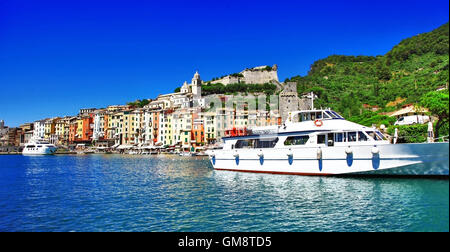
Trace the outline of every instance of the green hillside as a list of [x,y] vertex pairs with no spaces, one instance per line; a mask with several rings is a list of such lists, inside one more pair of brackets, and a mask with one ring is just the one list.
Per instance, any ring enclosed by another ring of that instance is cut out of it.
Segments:
[[439,87],[448,84],[449,80],[449,24],[447,23],[432,31],[405,39],[395,46],[383,56],[353,56],[333,55],[315,62],[311,66],[310,70],[306,76],[296,76],[285,80],[288,81],[297,81],[299,95],[305,92],[314,91],[319,97],[315,103],[315,107],[331,107],[347,117],[360,115],[364,103],[373,106],[378,106],[383,111],[395,110],[395,107],[387,107],[386,105],[400,97],[406,99],[396,107],[409,103],[419,102],[422,95]]

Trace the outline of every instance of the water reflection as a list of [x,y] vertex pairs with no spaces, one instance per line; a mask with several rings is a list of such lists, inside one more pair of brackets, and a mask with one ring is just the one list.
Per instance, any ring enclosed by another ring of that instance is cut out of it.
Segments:
[[0,177],[0,231],[215,231],[437,231],[448,231],[448,180],[376,178],[352,178],[312,177],[214,171],[207,159],[175,156],[87,155],[81,156],[25,157],[0,157],[3,165]]
[[[377,178],[345,178],[321,177],[284,176],[265,174],[239,173],[224,171],[215,171],[215,178],[219,186],[225,187],[228,193],[233,193],[239,201],[257,205],[265,205],[265,209],[271,209],[271,214],[265,213],[265,217],[275,222],[281,221],[284,226],[276,227],[284,231],[400,231],[413,225],[403,226],[409,222],[418,223],[426,219],[425,225],[415,225],[416,230],[428,230],[423,227],[429,224],[426,216],[430,215],[429,208],[425,207],[426,202],[440,202],[439,197],[436,190],[448,186],[448,181],[415,179]],[[448,229],[448,213],[445,212],[448,207],[448,198],[441,206],[441,210],[444,214],[440,223],[444,227],[444,230]],[[440,192],[443,197],[448,197],[448,189]],[[244,209],[249,208],[248,204]]]

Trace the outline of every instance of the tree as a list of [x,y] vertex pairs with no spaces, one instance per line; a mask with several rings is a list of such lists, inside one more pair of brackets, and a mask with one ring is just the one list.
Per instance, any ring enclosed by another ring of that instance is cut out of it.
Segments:
[[141,99],[139,103],[139,107],[142,107],[140,108],[144,107],[144,106],[149,104],[151,100],[147,99],[143,99],[142,100]]
[[386,65],[386,63],[382,61],[378,61],[376,65],[376,74],[377,78],[381,81],[387,81],[391,79],[391,73],[389,69]]
[[449,118],[449,94],[447,89],[442,91],[432,91],[427,93],[422,97],[420,101],[420,105],[429,109],[432,114],[438,117],[438,120],[436,124],[435,134],[435,138],[439,138],[439,129],[443,123],[448,122]]

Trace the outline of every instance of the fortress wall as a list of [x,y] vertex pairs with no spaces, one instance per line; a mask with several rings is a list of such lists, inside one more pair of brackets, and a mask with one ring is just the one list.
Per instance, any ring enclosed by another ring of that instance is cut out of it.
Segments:
[[212,84],[221,83],[225,85],[236,83],[257,84],[272,83],[277,84],[279,83],[277,70],[277,66],[275,64],[270,71],[263,69],[267,66],[256,67],[252,69],[247,69],[239,73],[244,77],[230,76],[232,75],[225,76],[225,77],[211,82]]
[[259,84],[270,83],[274,81],[278,82],[278,76],[277,71],[271,70],[273,71],[266,71],[256,70],[258,71],[252,70],[254,71],[248,70],[244,70],[242,73],[244,77],[244,80],[246,84]]

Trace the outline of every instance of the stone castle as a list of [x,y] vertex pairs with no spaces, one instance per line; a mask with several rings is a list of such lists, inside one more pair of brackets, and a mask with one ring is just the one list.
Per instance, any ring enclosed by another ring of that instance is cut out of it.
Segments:
[[221,83],[225,85],[238,83],[251,84],[261,84],[268,83],[275,84],[278,90],[282,90],[279,94],[279,109],[283,123],[287,118],[290,111],[313,109],[311,106],[310,98],[303,96],[300,98],[297,91],[297,83],[295,82],[280,83],[278,77],[278,67],[275,63],[272,67],[268,66],[260,66],[244,70],[239,73],[231,74],[209,82],[213,84]]
[[280,83],[279,81],[277,72],[278,68],[276,64],[271,67],[269,66],[261,66],[248,69],[248,68],[244,70],[239,73],[231,74],[209,82],[213,84],[221,83],[225,85],[238,83],[253,84],[260,84],[269,83],[276,84],[278,87]]

